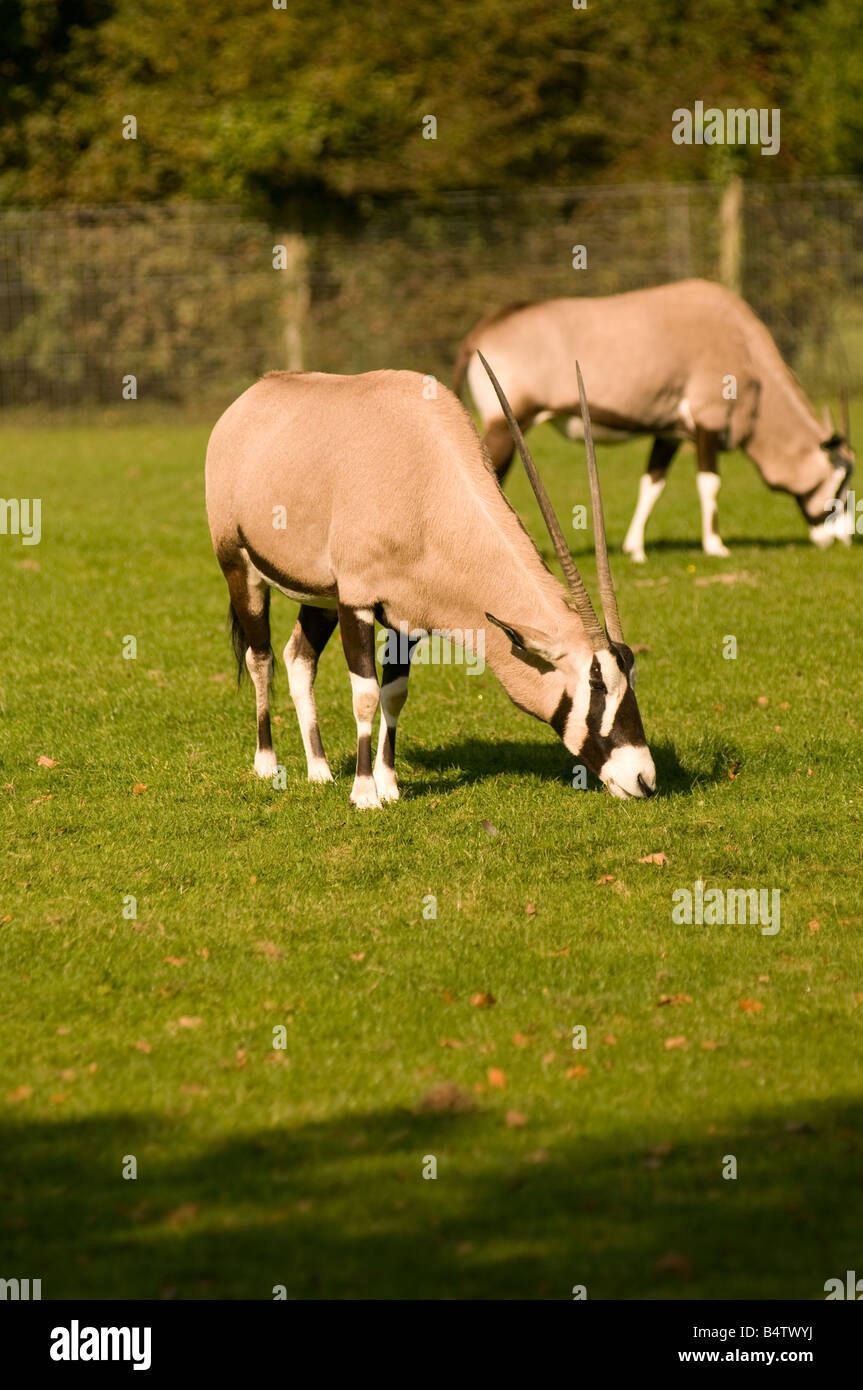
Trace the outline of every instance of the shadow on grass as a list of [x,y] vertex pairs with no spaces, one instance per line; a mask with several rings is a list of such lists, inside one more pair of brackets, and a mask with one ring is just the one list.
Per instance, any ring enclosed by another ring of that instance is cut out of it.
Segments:
[[[734,553],[752,549],[814,549],[813,544],[807,536],[786,537],[729,537],[723,533],[722,541],[733,554],[728,558],[733,558]],[[686,552],[698,557],[703,555],[702,547],[696,537],[691,540],[663,538],[652,540],[648,538],[645,544],[645,551],[649,559],[651,552]],[[645,572],[650,566],[631,565],[631,570]],[[720,561],[715,558],[710,562],[718,565]],[[618,552],[623,560],[622,552]]]
[[[424,1114],[392,1109],[262,1130],[209,1146],[175,1119],[117,1114],[78,1121],[2,1122],[2,1161],[3,1277],[43,1278],[43,1298],[272,1298],[273,1286],[284,1285],[290,1298],[570,1298],[573,1284],[585,1284],[590,1298],[824,1298],[824,1281],[859,1266],[863,1200],[861,1102],[767,1109],[713,1131],[707,1126],[672,1144],[660,1121],[641,1133],[597,1141],[574,1138],[545,1149],[540,1131],[504,1129],[501,1114]],[[121,1179],[122,1155],[137,1154],[138,1181]],[[437,1180],[423,1180],[421,1167],[429,1154],[437,1157]],[[737,1180],[721,1177],[729,1154],[738,1160]]]
[[[410,747],[404,757],[401,784],[404,792],[412,797],[431,796],[462,786],[475,784],[499,775],[528,774],[547,780],[569,784],[575,759],[560,744],[510,740],[460,739],[441,749]],[[663,742],[650,744],[657,772],[659,795],[686,794],[699,787],[727,781],[729,767],[736,761],[736,750],[724,743],[713,748],[710,768],[690,769],[681,763],[672,744]],[[417,767],[437,771],[438,778],[415,776]],[[602,784],[590,773],[587,784],[592,791],[603,791]]]

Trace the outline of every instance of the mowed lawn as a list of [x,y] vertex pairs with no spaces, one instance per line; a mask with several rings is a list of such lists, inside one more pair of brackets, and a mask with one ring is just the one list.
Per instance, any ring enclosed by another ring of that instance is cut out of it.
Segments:
[[[619,554],[647,444],[600,452],[612,553],[627,640],[640,645],[638,694],[662,795],[629,804],[571,785],[573,760],[550,731],[513,708],[493,677],[450,666],[416,668],[398,739],[402,802],[374,814],[349,807],[355,739],[347,676],[337,636],[325,653],[316,689],[335,785],[309,787],[282,664],[274,693],[276,752],[288,771],[285,791],[253,777],[254,701],[248,684],[237,694],[226,626],[227,591],[211,551],[203,503],[204,427],[97,425],[4,430],[2,494],[42,498],[42,544],[0,536],[2,1086],[0,1090],[0,1276],[43,1279],[43,1297],[270,1299],[281,1284],[290,1298],[567,1298],[582,1284],[590,1298],[823,1298],[825,1280],[863,1266],[863,1002],[861,854],[863,643],[861,545],[816,553],[792,500],[769,492],[745,458],[725,459],[719,516],[731,559],[701,556],[692,454],[679,457],[648,532],[649,565],[636,568]],[[781,890],[781,927],[675,925],[671,893],[700,879],[709,887]],[[587,499],[583,452],[542,427],[531,438],[588,585],[596,585],[586,532],[568,530],[572,506]],[[548,556],[537,509],[516,464],[507,490]],[[274,599],[274,644],[279,656],[295,619],[293,605]],[[737,659],[723,659],[725,637],[737,637]],[[123,659],[125,637],[137,639],[137,659]]]

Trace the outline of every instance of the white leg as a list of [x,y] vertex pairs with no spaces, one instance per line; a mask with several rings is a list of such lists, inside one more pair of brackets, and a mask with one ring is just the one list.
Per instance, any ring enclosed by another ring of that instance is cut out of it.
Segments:
[[647,560],[644,548],[644,535],[646,523],[658,499],[665,487],[665,477],[655,480],[646,471],[640,478],[638,501],[623,546],[623,551],[637,563],[643,563]]
[[358,758],[357,770],[350,798],[351,803],[361,809],[378,808],[381,804],[371,766],[370,754],[373,722],[379,701],[379,685],[376,677],[366,677],[350,672],[354,714],[357,728]]
[[254,685],[256,700],[257,745],[254,763],[254,770],[260,778],[265,779],[275,776],[277,769],[277,760],[270,741],[269,693],[273,670],[273,657],[271,651],[255,653],[248,646],[245,657],[246,664]]
[[284,649],[284,659],[287,671],[290,695],[296,711],[306,758],[308,781],[318,783],[332,782],[333,777],[321,743],[313,688],[317,662],[303,647],[302,635],[295,633]]
[[408,678],[406,674],[383,684],[380,691],[381,716],[378,746],[374,770],[374,779],[381,801],[394,801],[400,797],[394,765],[395,734],[398,717],[407,698]]
[[722,542],[718,533],[717,518],[718,514],[717,497],[721,484],[720,476],[716,472],[700,470],[696,476],[701,507],[702,523],[702,543],[705,554],[720,558],[728,557],[729,552]]

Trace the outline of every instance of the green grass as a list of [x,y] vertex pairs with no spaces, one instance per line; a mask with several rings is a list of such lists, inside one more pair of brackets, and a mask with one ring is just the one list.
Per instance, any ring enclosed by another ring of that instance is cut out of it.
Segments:
[[[337,638],[322,658],[318,708],[337,783],[309,788],[283,670],[275,692],[277,754],[289,771],[285,792],[254,779],[252,691],[236,692],[225,625],[226,589],[210,549],[203,504],[204,428],[167,425],[7,429],[3,493],[43,498],[43,541],[37,548],[0,536],[2,839],[0,922],[3,982],[0,1111],[0,1276],[43,1278],[43,1297],[259,1298],[284,1284],[290,1297],[568,1298],[577,1283],[593,1298],[823,1298],[824,1280],[861,1267],[863,990],[860,871],[863,636],[859,547],[816,553],[791,499],[769,493],[744,458],[726,460],[720,515],[730,561],[700,555],[693,458],[680,457],[648,532],[647,568],[613,557],[627,639],[649,646],[639,657],[639,699],[663,794],[644,804],[570,787],[572,760],[549,730],[516,711],[494,679],[451,667],[417,668],[400,729],[401,802],[374,815],[349,808],[354,738],[347,677]],[[709,886],[781,889],[782,928],[675,926],[670,894],[699,878]],[[611,541],[618,548],[633,504],[646,446],[600,452]],[[532,438],[562,516],[586,496],[583,456],[545,427]],[[508,491],[539,538],[537,510],[515,470]],[[293,606],[274,600],[274,644],[280,653],[293,622]],[[576,558],[596,591],[584,532],[572,532]],[[430,1109],[446,1084],[471,1108]],[[283,1063],[271,1061],[275,1026],[288,1030]],[[588,1027],[588,1049],[572,1051],[574,1025]],[[738,659],[722,659],[724,635],[737,636]],[[121,658],[124,635],[137,637],[137,660]],[[424,1156],[437,1157],[437,1181],[422,1179]],[[122,1179],[125,1155],[137,1158],[137,1181]],[[437,920],[422,918],[426,894],[437,896]],[[738,1180],[722,1179],[727,1154],[737,1157]],[[122,916],[125,895],[137,897],[137,921]],[[661,850],[665,866],[638,861]]]

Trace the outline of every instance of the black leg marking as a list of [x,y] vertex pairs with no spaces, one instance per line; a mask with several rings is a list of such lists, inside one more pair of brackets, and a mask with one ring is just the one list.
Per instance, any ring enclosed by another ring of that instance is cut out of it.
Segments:
[[680,446],[680,441],[672,438],[656,437],[653,443],[646,470],[650,475],[652,480],[656,482],[664,480],[671,463]]
[[349,608],[340,603],[338,613],[343,645],[351,680],[354,713],[357,726],[357,752],[356,773],[351,799],[354,804],[361,807],[379,806],[380,802],[372,775],[371,746],[372,723],[378,706],[380,694],[375,663],[374,636],[374,618],[371,612]]

